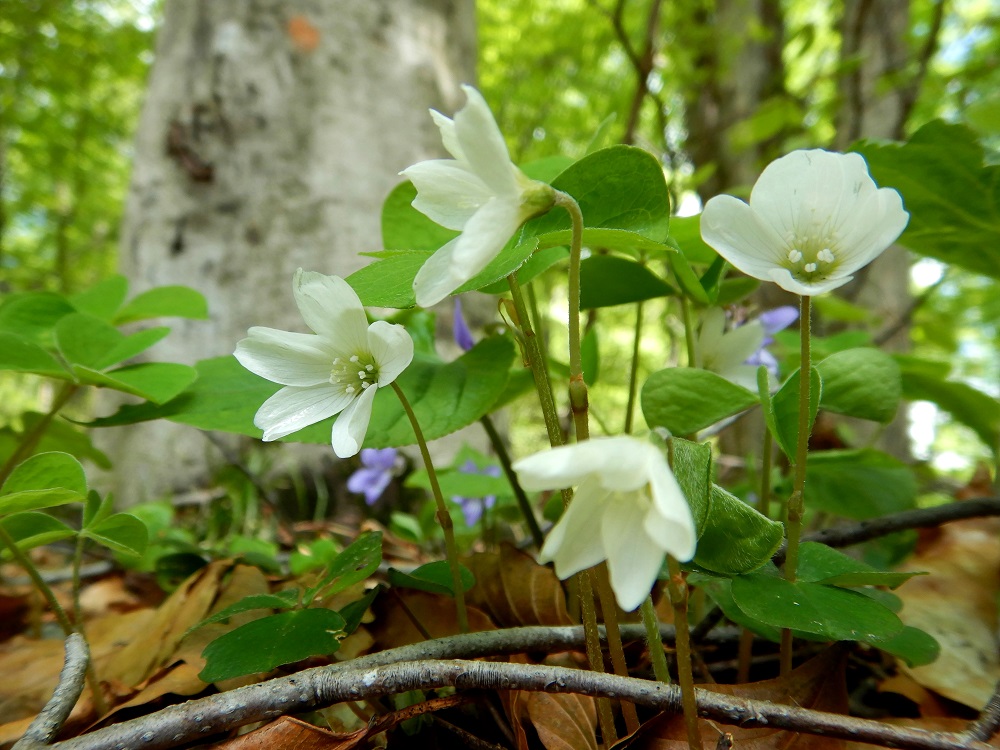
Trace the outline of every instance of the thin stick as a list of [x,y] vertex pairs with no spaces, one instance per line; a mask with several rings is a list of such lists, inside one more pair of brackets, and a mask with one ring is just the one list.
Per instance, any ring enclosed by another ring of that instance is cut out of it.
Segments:
[[57,685],[50,700],[31,723],[23,736],[15,744],[12,750],[29,750],[48,746],[64,725],[83,690],[86,680],[87,669],[90,659],[89,648],[83,636],[77,633],[70,633],[65,642],[65,660]]

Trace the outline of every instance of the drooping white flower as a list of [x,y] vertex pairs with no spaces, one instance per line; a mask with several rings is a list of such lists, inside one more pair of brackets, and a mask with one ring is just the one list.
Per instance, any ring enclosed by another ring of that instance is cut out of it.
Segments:
[[593,439],[552,449],[518,460],[513,466],[523,487],[533,491],[558,489],[578,485],[574,498],[546,539],[539,558],[543,562],[554,561],[556,573],[562,580],[604,560],[608,562],[611,584],[620,607],[627,611],[635,609],[651,591],[667,552],[682,562],[691,559],[695,553],[696,531],[689,506],[661,451],[649,442],[628,436]]
[[554,191],[550,186],[527,177],[512,163],[502,135],[485,100],[474,87],[463,85],[468,103],[451,119],[431,109],[431,114],[440,131],[444,147],[455,158],[423,161],[408,168],[401,173],[413,182],[419,192],[412,205],[438,224],[463,233],[435,252],[421,268],[414,281],[417,305],[427,307],[437,303],[485,268],[525,221],[550,209],[554,201]]
[[752,189],[749,205],[729,195],[716,196],[707,202],[701,218],[701,238],[736,268],[755,278],[776,283],[785,290],[804,296],[814,296],[850,282],[853,273],[872,261],[898,238],[910,218],[896,190],[878,187],[870,177],[864,159],[856,153],[841,154],[817,149],[795,151],[769,164]]
[[332,430],[331,442],[337,456],[347,458],[359,452],[369,425],[374,397],[378,388],[388,385],[409,365],[413,356],[413,341],[402,326],[379,320],[369,325],[364,308],[354,290],[341,278],[298,269],[292,282],[295,301],[306,323],[316,334],[295,333],[260,327],[249,328],[248,337],[237,343],[235,356],[245,368],[266,379],[285,386],[265,402],[255,414],[254,424],[264,431],[263,441],[273,441],[339,413]]

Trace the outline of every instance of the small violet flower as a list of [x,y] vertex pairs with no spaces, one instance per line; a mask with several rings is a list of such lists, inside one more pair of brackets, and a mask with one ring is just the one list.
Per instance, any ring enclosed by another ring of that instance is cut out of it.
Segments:
[[794,151],[767,166],[754,186],[748,204],[729,195],[712,197],[705,206],[701,219],[701,238],[734,266],[751,277],[773,282],[790,293],[812,297],[848,283],[855,272],[872,261],[900,236],[909,219],[899,194],[891,188],[879,188],[870,177],[865,160],[856,153],[840,154],[817,149]]
[[313,334],[294,333],[261,327],[249,328],[248,336],[237,344],[235,357],[245,368],[266,379],[285,386],[265,402],[256,413],[253,424],[264,431],[263,441],[273,441],[339,413],[332,429],[331,442],[337,457],[348,458],[359,452],[369,425],[376,389],[389,385],[412,362],[413,341],[402,326],[379,320],[369,325],[364,308],[354,290],[341,278],[298,269],[294,275],[293,290],[296,305]]
[[[497,499],[494,494],[481,497],[474,497],[452,496],[451,501],[460,504],[467,526],[471,527],[478,523],[486,510],[493,507]],[[467,474],[479,474],[498,478],[501,474],[501,467],[494,465],[487,466],[481,469],[471,459],[466,461],[458,468],[459,472]]]
[[668,553],[680,561],[688,561],[694,556],[697,538],[690,508],[662,452],[649,442],[628,436],[593,439],[544,451],[517,461],[513,466],[523,487],[528,491],[551,490],[578,485],[574,498],[546,539],[539,558],[541,562],[554,561],[556,573],[561,580],[607,559],[612,587],[619,605],[626,611],[634,610],[649,593]]
[[347,489],[352,493],[364,494],[366,504],[372,506],[379,499],[391,481],[398,454],[395,448],[383,449],[362,449],[360,455],[362,466],[353,473],[347,480]]
[[411,180],[418,192],[412,206],[443,227],[461,231],[460,235],[436,251],[421,268],[413,282],[417,304],[426,307],[436,304],[486,267],[525,221],[548,210],[554,204],[555,192],[549,185],[528,178],[512,163],[502,135],[485,100],[475,88],[464,85],[467,103],[452,119],[432,110],[430,114],[440,129],[443,145],[453,158],[423,161],[404,170],[401,174]]
[[464,318],[460,297],[456,296],[454,300],[453,325],[453,335],[455,343],[464,351],[468,351],[472,349],[475,343],[471,332]]

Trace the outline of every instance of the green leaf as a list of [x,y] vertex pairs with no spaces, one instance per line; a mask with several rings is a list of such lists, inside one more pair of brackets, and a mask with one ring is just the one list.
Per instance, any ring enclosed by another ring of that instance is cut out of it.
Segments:
[[[491,495],[498,496],[511,496],[513,492],[509,483],[505,476],[492,476],[485,474],[465,472],[457,469],[451,469],[438,472],[439,485],[445,498],[457,496],[471,498],[479,498]],[[405,480],[404,487],[418,487],[429,491],[431,487],[428,474],[425,469],[419,469],[412,472]]]
[[0,515],[4,515],[22,511],[34,510],[55,507],[85,500],[85,495],[71,490],[59,488],[28,490],[14,492],[0,496]]
[[161,340],[171,332],[169,327],[155,327],[142,330],[121,339],[114,347],[107,351],[94,365],[96,369],[103,369],[136,356]]
[[903,392],[904,397],[910,400],[924,400],[932,402],[959,422],[971,428],[991,451],[996,451],[1000,441],[1000,401],[993,397],[965,383],[946,380],[930,371],[920,363],[908,359],[901,361]]
[[669,264],[684,294],[697,303],[704,305],[712,304],[712,299],[701,283],[700,279],[694,272],[689,263],[681,254],[676,253],[668,256]]
[[67,380],[72,376],[52,355],[36,344],[14,333],[0,331],[0,370],[9,370],[37,374]]
[[[796,370],[771,398],[771,408],[766,417],[773,435],[781,448],[789,457],[794,459],[797,447],[799,414],[799,370]],[[822,398],[823,384],[817,368],[813,367],[811,371],[811,381],[809,397],[810,408],[809,425],[813,425]]]
[[415,303],[413,281],[420,268],[430,256],[430,252],[397,250],[376,254],[379,260],[351,274],[345,279],[356,292],[363,305],[399,309],[413,307]]
[[741,386],[731,383],[715,373],[703,369],[678,367],[661,370],[650,375],[641,391],[641,404],[647,424],[651,427],[664,427],[674,435],[682,436],[692,434],[727,417],[745,410],[758,403],[757,396]]
[[823,360],[816,367],[822,381],[822,396],[819,406],[830,411],[849,416],[884,423],[890,422],[895,415],[902,395],[900,367],[891,356],[873,348],[856,348],[838,352]]
[[116,513],[82,530],[82,534],[99,544],[113,551],[123,554],[140,556],[144,553],[149,539],[148,530],[144,522],[135,516],[127,513]]
[[840,451],[825,451],[813,453],[808,457],[806,475],[806,503],[808,507],[851,519],[864,520],[915,507],[917,484],[912,468],[885,453],[869,449]]
[[581,309],[589,309],[627,304],[670,295],[676,291],[651,271],[647,266],[625,258],[611,255],[596,255],[581,261]]
[[[94,446],[88,433],[78,429],[67,420],[53,420],[48,426],[35,448],[36,453],[50,452],[54,451],[68,453],[80,459],[85,459],[106,470],[112,466],[108,457]],[[16,430],[11,426],[0,428],[0,460],[4,460],[13,454],[27,436],[45,416],[39,412],[26,412],[21,415],[21,428]]]
[[298,604],[300,593],[298,589],[289,589],[272,594],[257,594],[247,596],[204,619],[190,628],[189,632],[210,624],[226,621],[238,614],[261,609],[274,610],[285,610],[293,608]]
[[284,612],[255,620],[219,637],[208,645],[202,653],[207,663],[198,677],[208,684],[245,675],[269,671],[279,666],[296,662],[310,657],[335,653],[339,648],[339,638],[344,632],[345,620],[337,613],[326,609],[319,608]]
[[82,466],[76,458],[64,452],[49,452],[35,455],[16,466],[0,490],[0,497],[27,490],[45,490],[53,488],[62,488],[83,495],[87,494],[87,480]]
[[896,572],[879,570],[859,560],[850,557],[826,545],[814,542],[803,542],[800,546],[797,573],[798,580],[844,587],[877,586],[897,587],[919,573],[915,572]]
[[24,339],[44,345],[50,342],[49,334],[62,317],[75,312],[73,306],[61,295],[45,292],[31,292],[8,296],[0,307],[0,333],[12,333]]
[[711,507],[702,533],[698,541],[694,562],[702,568],[726,575],[737,575],[756,570],[769,561],[782,542],[784,531],[783,525],[767,518],[735,496],[713,483],[711,490]]
[[790,582],[772,572],[758,572],[732,578],[732,596],[737,606],[750,617],[777,628],[789,628],[835,640],[867,641],[890,638],[902,630],[903,624],[893,612],[871,598],[852,590],[803,581]]
[[710,443],[699,444],[681,438],[675,437],[670,439],[672,450],[671,469],[683,492],[691,510],[697,532],[700,537],[704,529],[711,503],[712,448]]
[[936,639],[924,631],[910,626],[905,626],[902,630],[888,639],[876,639],[868,642],[881,650],[903,659],[911,667],[923,666],[934,662],[940,654],[940,645]]
[[168,402],[180,393],[197,378],[197,372],[194,367],[173,363],[141,363],[120,368],[107,372],[101,372],[92,368],[74,364],[72,369],[78,380],[82,383],[113,389],[138,396],[158,404]]
[[[52,543],[75,536],[76,532],[66,524],[45,513],[33,511],[27,511],[0,518],[0,525],[15,542],[19,549],[26,550]],[[11,554],[4,549],[3,557],[8,560]]]
[[116,325],[158,317],[177,317],[191,319],[208,319],[208,310],[206,300],[200,292],[185,286],[164,286],[153,288],[136,296],[127,302],[115,315],[113,321]]
[[701,214],[692,216],[671,218],[670,237],[674,246],[678,248],[689,263],[700,265],[711,265],[720,257],[715,250],[705,243],[701,236],[700,227]]
[[687,580],[690,584],[704,590],[729,620],[741,627],[747,628],[756,634],[777,643],[781,641],[781,629],[759,622],[742,611],[735,602],[732,595],[732,581],[728,578],[721,578],[696,571],[689,573]]
[[923,126],[904,144],[864,141],[854,147],[867,161],[871,173],[880,186],[892,187],[901,194],[911,219],[899,242],[917,253],[935,258],[993,278],[1000,278],[1000,165],[984,165],[984,152],[974,132],[966,126],[935,120]]
[[124,337],[118,330],[100,319],[86,313],[72,313],[61,318],[55,328],[56,345],[64,359],[71,364],[77,364],[102,370],[101,363],[105,355],[116,347],[123,341]]
[[[418,193],[412,182],[406,181],[396,186],[389,194],[383,204],[381,218],[382,244],[386,250],[398,250],[421,251],[424,259],[460,234],[437,224],[410,205]],[[413,276],[408,281],[412,285]]]
[[77,311],[94,316],[102,320],[110,322],[116,312],[124,301],[128,291],[128,281],[123,275],[117,274],[99,282],[88,289],[70,296],[69,300]]
[[376,597],[383,588],[380,586],[376,586],[365,593],[363,597],[342,607],[338,612],[344,618],[345,622],[344,630],[346,634],[351,634],[360,626],[366,612]]
[[[585,227],[584,244],[611,249],[644,249],[646,245],[667,252],[671,251],[663,245],[668,235],[670,218],[669,196],[661,165],[653,156],[641,149],[628,146],[613,146],[593,153],[571,165],[552,181],[552,186],[573,196],[580,205]],[[525,235],[537,237],[542,246],[569,245],[570,221],[565,211],[556,209],[530,222],[525,228]],[[590,229],[618,229],[638,236],[609,235],[594,243],[585,233]]]
[[99,523],[109,517],[113,510],[113,496],[109,492],[103,499],[96,490],[90,490],[87,495],[83,510],[82,519],[82,527],[85,529]]
[[[517,271],[517,279],[522,286],[528,283],[533,279],[557,263],[568,258],[569,252],[567,248],[559,246],[540,249],[534,252],[528,259]],[[509,292],[509,284],[506,277],[491,284],[481,287],[479,291],[488,294],[501,295]]]
[[364,580],[377,570],[382,558],[382,532],[365,532],[331,561],[326,573],[318,583],[306,591],[305,600],[309,602],[321,591],[327,596],[334,594]]
[[[391,585],[401,588],[406,588],[454,596],[450,564],[446,561],[437,561],[420,566],[409,573],[405,573],[394,568],[389,569],[388,580]],[[468,591],[475,583],[475,579],[471,571],[460,565],[460,575],[464,592]]]

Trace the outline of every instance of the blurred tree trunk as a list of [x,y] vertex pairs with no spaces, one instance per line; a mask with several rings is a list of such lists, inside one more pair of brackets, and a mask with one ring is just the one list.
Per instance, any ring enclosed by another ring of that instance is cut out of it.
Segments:
[[[183,284],[199,289],[209,300],[210,321],[173,321],[173,334],[153,351],[156,359],[188,363],[230,353],[252,324],[290,330],[305,330],[291,295],[291,276],[297,267],[345,276],[367,263],[357,252],[381,249],[379,208],[402,168],[440,153],[439,133],[426,112],[430,105],[450,112],[463,102],[458,84],[474,79],[475,32],[473,0],[374,0],[356,3],[267,0],[168,0],[135,147],[134,171],[123,228],[122,265],[135,293],[156,285]],[[191,486],[221,460],[217,450],[195,429],[159,422],[109,433],[114,458],[116,495],[125,505]]]
[[[760,113],[790,103],[784,87],[785,73],[783,60],[784,26],[781,5],[777,0],[717,0],[697,20],[697,55],[694,68],[704,79],[695,81],[688,107],[688,149],[697,169],[709,168],[706,179],[698,187],[703,200],[723,192],[736,190],[746,197],[760,170],[775,157],[784,137],[795,129],[793,124],[762,129],[763,137],[740,144],[741,126]],[[845,151],[858,137],[901,138],[933,46],[913,55],[908,46],[910,0],[843,0],[838,88],[841,103],[836,116],[837,133],[832,148]],[[905,251],[895,246],[856,277],[856,281],[837,292],[873,311],[886,330],[905,315],[909,302],[908,282],[909,260]],[[722,452],[738,456],[759,452],[762,421],[755,415],[734,425],[723,434]],[[902,458],[909,457],[905,413],[883,434],[880,446]],[[755,299],[762,310],[798,301],[772,284],[763,284]],[[898,351],[907,348],[908,326],[904,326],[888,339],[888,349]]]

